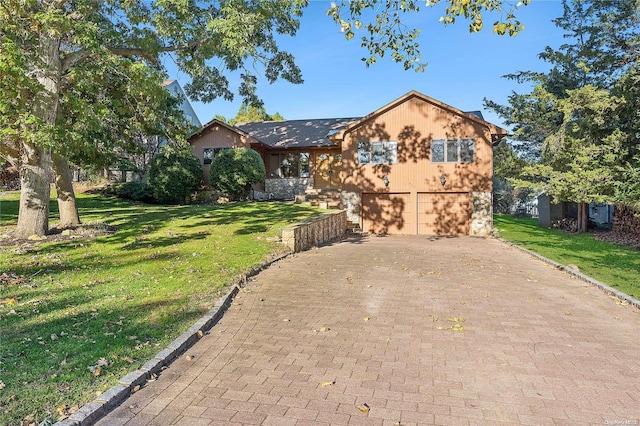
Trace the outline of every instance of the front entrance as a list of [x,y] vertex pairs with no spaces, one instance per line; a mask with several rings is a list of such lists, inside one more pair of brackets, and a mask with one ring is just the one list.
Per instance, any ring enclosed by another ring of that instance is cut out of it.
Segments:
[[315,188],[337,188],[341,187],[341,181],[340,174],[342,167],[342,154],[332,151],[317,151],[315,154]]

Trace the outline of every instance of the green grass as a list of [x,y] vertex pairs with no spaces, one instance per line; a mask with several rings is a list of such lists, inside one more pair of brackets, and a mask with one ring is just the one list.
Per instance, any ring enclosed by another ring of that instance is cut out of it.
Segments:
[[570,234],[540,227],[535,219],[517,218],[505,215],[495,215],[494,220],[494,225],[499,231],[500,237],[537,253],[545,257],[564,265],[577,265],[581,272],[632,297],[640,299],[640,250],[596,240],[592,233]]
[[[271,256],[284,251],[284,247],[272,241],[284,225],[317,215],[321,210],[305,206],[282,203],[237,203],[213,206],[163,206],[139,204],[93,195],[79,195],[78,204],[83,222],[103,222],[117,227],[116,233],[91,239],[44,243],[27,248],[14,246],[0,246],[0,273],[10,278],[0,279],[0,425],[17,425],[29,420],[57,419],[64,409],[82,405],[117,383],[117,379],[142,365],[207,311],[238,277]],[[0,198],[0,232],[16,224],[19,195],[11,193]],[[101,375],[93,375],[90,370],[101,364]]]

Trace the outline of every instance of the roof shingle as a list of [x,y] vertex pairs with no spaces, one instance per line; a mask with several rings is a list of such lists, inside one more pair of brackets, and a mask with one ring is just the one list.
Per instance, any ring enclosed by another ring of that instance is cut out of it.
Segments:
[[235,127],[240,129],[271,148],[301,148],[335,146],[327,137],[327,136],[359,120],[359,117],[341,118],[298,120],[237,123]]

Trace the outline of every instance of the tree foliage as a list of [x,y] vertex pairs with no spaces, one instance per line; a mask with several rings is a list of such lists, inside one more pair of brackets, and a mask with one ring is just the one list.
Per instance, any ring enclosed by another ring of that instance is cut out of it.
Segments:
[[235,148],[221,151],[212,161],[209,172],[209,181],[211,186],[215,189],[229,195],[231,199],[239,200],[248,196],[252,184],[264,182],[266,173],[264,163],[259,153],[253,150],[245,148]]
[[229,124],[234,125],[240,122],[250,122],[273,121],[281,121],[285,118],[277,112],[272,115],[267,113],[266,110],[262,104],[256,105],[245,103],[243,103],[240,108],[237,114],[233,119],[229,120]]
[[202,183],[203,170],[199,159],[194,155],[189,147],[182,148],[170,145],[164,147],[151,161],[149,169],[149,183],[153,190],[153,196],[158,202],[170,204],[177,203],[186,203],[189,197]]
[[557,49],[547,48],[538,56],[552,66],[548,73],[521,72],[506,77],[535,84],[533,90],[525,94],[512,93],[506,106],[486,100],[486,105],[492,108],[514,128],[514,134],[525,154],[538,162],[525,168],[516,184],[544,190],[556,201],[572,201],[580,204],[581,219],[579,229],[586,229],[585,205],[592,202],[616,202],[627,203],[638,194],[639,187],[633,179],[640,175],[638,150],[640,91],[639,87],[640,55],[640,4],[636,1],[631,2],[583,0],[563,0],[563,16],[555,20],[556,25],[564,30],[567,41]]
[[[32,2],[6,0],[0,10],[0,92],[0,155],[19,167],[22,189],[17,236],[46,233],[48,226],[49,184],[52,167],[58,176],[68,176],[68,159],[86,162],[109,162],[117,149],[136,149],[130,138],[136,132],[150,129],[169,131],[158,123],[166,124],[167,103],[159,87],[164,75],[163,62],[173,60],[192,80],[184,89],[192,99],[208,102],[217,97],[231,99],[236,90],[248,102],[257,102],[256,84],[259,71],[271,82],[282,79],[295,83],[302,82],[299,68],[295,65],[292,55],[278,49],[276,34],[294,35],[306,0],[281,0],[270,2],[224,0],[191,2],[168,0],[143,1],[47,0]],[[226,72],[238,72],[242,81],[235,91],[225,77]],[[69,178],[60,180],[67,188],[63,191],[75,206]]]
[[422,57],[419,42],[420,28],[411,28],[406,24],[410,14],[418,14],[422,3],[427,7],[434,7],[442,2],[446,7],[439,21],[444,25],[454,24],[460,17],[469,21],[469,31],[473,33],[482,30],[484,23],[483,14],[499,13],[499,18],[492,24],[493,32],[499,35],[516,35],[525,28],[514,14],[518,7],[528,4],[530,0],[522,0],[505,11],[506,2],[499,0],[429,0],[424,3],[416,0],[387,1],[383,0],[341,0],[333,4],[327,12],[340,27],[347,40],[354,38],[356,34],[361,34],[361,46],[367,50],[369,55],[362,58],[367,66],[374,64],[389,51],[394,62],[403,64],[405,70],[423,71],[427,65],[421,62]]

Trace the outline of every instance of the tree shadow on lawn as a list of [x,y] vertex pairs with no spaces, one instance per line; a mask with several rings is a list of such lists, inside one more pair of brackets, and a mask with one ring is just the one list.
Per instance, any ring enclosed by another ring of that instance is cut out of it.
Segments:
[[[6,317],[10,322],[3,325],[3,343],[1,372],[7,388],[3,400],[4,408],[13,413],[22,413],[21,418],[35,411],[42,413],[64,404],[85,404],[93,398],[95,389],[102,389],[116,384],[119,378],[139,367],[170,342],[171,337],[180,333],[174,325],[197,319],[203,314],[203,310],[193,304],[181,303],[177,297],[138,304],[127,302],[97,310],[92,310],[96,305],[87,300],[86,294],[79,292],[73,295],[24,307],[25,312],[16,308],[16,314]],[[109,361],[109,365],[103,366],[100,377],[93,376],[87,368],[96,364],[101,357]],[[34,402],[32,393],[20,392],[23,382],[27,382],[36,389],[46,389],[39,392]],[[41,317],[46,314],[50,319],[34,321],[34,316]],[[47,292],[41,292],[35,297],[46,298]],[[78,400],[78,394],[82,394],[84,399]],[[39,405],[49,401],[48,407]],[[14,399],[8,399],[8,395],[15,395]],[[36,307],[39,313],[32,312]]]
[[272,201],[268,202],[255,202],[233,203],[223,205],[219,205],[203,214],[201,220],[189,225],[194,227],[218,225],[238,225],[240,228],[233,232],[238,235],[242,235],[267,232],[271,226],[279,222],[285,222],[289,224],[315,216],[320,216],[322,212],[317,211],[312,208],[297,204]]

